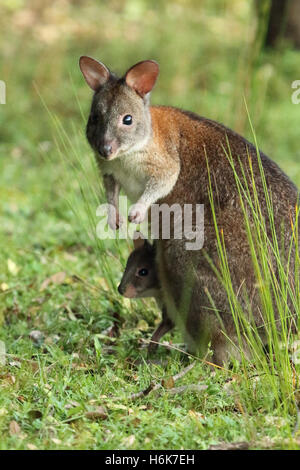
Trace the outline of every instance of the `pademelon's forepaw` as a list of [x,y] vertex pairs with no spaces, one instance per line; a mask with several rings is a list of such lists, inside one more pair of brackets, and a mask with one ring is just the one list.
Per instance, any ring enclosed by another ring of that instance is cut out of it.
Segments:
[[129,222],[136,223],[134,224],[139,224],[143,222],[146,216],[147,211],[147,207],[143,204],[139,203],[137,203],[130,209],[128,218]]

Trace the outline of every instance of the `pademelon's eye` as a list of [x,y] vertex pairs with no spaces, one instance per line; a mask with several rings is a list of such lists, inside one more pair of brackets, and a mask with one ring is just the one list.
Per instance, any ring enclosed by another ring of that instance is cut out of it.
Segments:
[[138,273],[139,276],[147,276],[148,274],[148,270],[145,268],[143,268],[139,270]]
[[123,119],[123,124],[127,125],[131,125],[132,123],[132,116],[128,114],[124,116]]

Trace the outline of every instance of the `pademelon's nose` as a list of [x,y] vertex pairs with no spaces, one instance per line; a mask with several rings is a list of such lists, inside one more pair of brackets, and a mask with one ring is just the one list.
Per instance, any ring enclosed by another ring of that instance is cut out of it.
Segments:
[[103,152],[102,152],[105,157],[107,157],[111,155],[112,151],[112,145],[110,144],[105,144],[103,147]]

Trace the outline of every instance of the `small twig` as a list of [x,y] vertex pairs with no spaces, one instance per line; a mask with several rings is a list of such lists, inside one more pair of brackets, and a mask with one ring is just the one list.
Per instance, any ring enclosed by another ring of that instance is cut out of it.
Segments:
[[[159,389],[163,387],[161,383],[154,384],[152,381],[149,386],[145,389],[139,392],[131,394],[128,399],[131,400],[135,400],[139,398],[144,397],[151,393],[151,392]],[[192,362],[194,363],[190,364],[180,372],[172,377],[173,382],[177,381],[185,375],[194,367],[196,362]],[[168,392],[175,393],[181,393],[179,392],[175,392],[173,391],[177,389],[176,388],[166,389]],[[117,400],[120,398],[116,397],[112,397],[111,400]],[[177,388],[182,388],[183,387],[179,387]]]
[[221,442],[220,444],[214,445],[209,446],[208,450],[247,450],[252,448],[263,449],[268,450],[266,449],[282,448],[282,446],[288,446],[292,444],[296,446],[300,445],[300,439],[272,439],[267,437],[259,441],[240,441],[231,443]]
[[173,395],[182,393],[188,391],[192,391],[201,392],[207,389],[209,387],[206,385],[202,384],[189,384],[183,386],[171,388],[166,390],[168,393]]
[[174,382],[178,380],[188,373],[191,369],[195,366],[196,362],[193,362],[193,363],[189,365],[180,372],[172,377]]
[[150,383],[150,385],[145,389],[139,392],[132,394],[129,398],[130,400],[134,400],[148,395],[148,394],[154,390],[156,390],[161,387],[161,384],[156,384]]
[[213,445],[209,446],[208,450],[248,450],[251,444],[250,442],[242,441],[238,442],[230,443],[222,443],[215,445]]

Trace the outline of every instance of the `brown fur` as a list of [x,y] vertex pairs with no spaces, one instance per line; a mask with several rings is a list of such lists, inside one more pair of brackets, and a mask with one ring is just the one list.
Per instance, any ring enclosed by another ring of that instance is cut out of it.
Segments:
[[[178,203],[202,203],[205,207],[205,240],[203,249],[197,252],[185,250],[184,240],[160,240],[157,258],[160,279],[163,287],[164,298],[169,316],[181,326],[191,349],[200,350],[210,340],[214,355],[213,359],[218,365],[228,359],[229,353],[238,353],[221,332],[220,324],[207,294],[209,290],[227,335],[236,345],[237,339],[226,293],[207,261],[206,254],[217,267],[219,260],[216,245],[216,235],[208,196],[209,190],[207,163],[210,170],[218,228],[223,231],[229,265],[235,292],[240,292],[239,298],[246,311],[247,303],[243,296],[244,289],[252,303],[252,312],[257,325],[262,324],[259,299],[243,214],[240,205],[236,183],[224,149],[228,149],[228,142],[238,173],[242,179],[238,158],[241,161],[251,188],[248,158],[248,153],[251,157],[256,188],[262,212],[265,216],[268,235],[271,239],[271,233],[267,218],[267,211],[264,192],[255,148],[239,135],[219,124],[186,112],[163,107],[152,109],[152,122],[155,129],[155,122],[164,122],[161,115],[166,114],[171,117],[170,125],[180,132],[180,144],[177,149],[181,164],[181,170],[173,190],[161,201],[169,204]],[[294,218],[297,199],[297,190],[295,186],[273,161],[261,153],[261,157],[268,188],[273,202],[275,224],[279,240],[281,223],[285,225],[284,246],[287,253],[291,238],[290,220]],[[183,292],[191,290],[186,310],[182,307]],[[292,254],[291,272],[293,268],[294,252]],[[162,128],[159,132],[165,133],[166,129]]]

